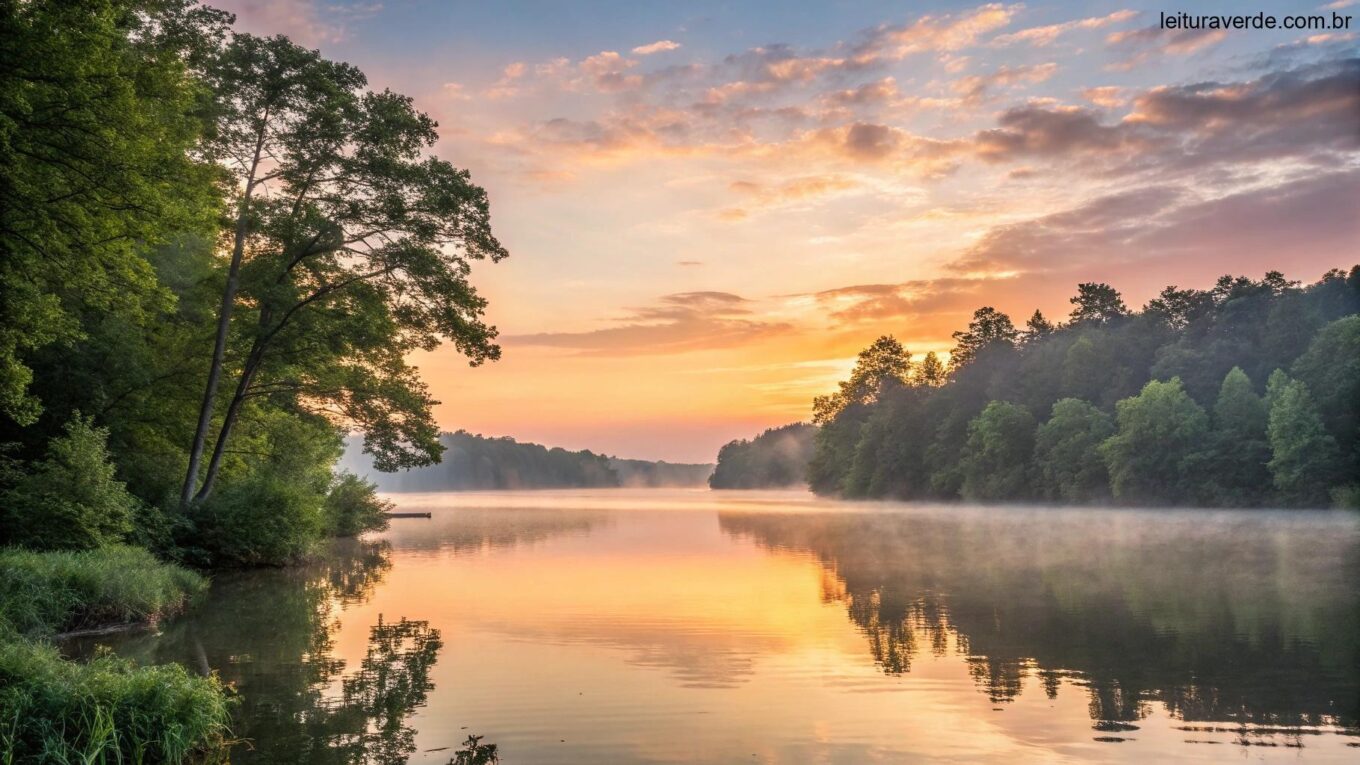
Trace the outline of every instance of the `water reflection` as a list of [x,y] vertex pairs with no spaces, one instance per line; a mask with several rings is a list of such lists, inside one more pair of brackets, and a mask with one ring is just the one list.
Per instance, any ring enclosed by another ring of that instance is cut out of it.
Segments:
[[[394,622],[381,620],[370,628],[366,655],[352,672],[333,649],[339,610],[367,601],[392,566],[388,543],[341,540],[310,564],[296,568],[223,574],[215,578],[208,604],[165,626],[162,631],[129,637],[117,645],[119,652],[147,663],[179,662],[205,673],[215,671],[240,693],[232,731],[240,741],[231,754],[232,761],[264,763],[404,763],[415,750],[415,732],[408,720],[433,688],[428,676],[441,645],[439,632],[426,622],[402,618]],[[75,653],[91,650],[99,640],[67,647]]]
[[[883,673],[908,674],[915,656],[955,651],[966,658],[972,677],[994,704],[1013,701],[1031,676],[1054,699],[1066,677],[1087,690],[1090,716],[1099,732],[1129,731],[1158,704],[1178,720],[1288,727],[1293,734],[1314,726],[1355,726],[1360,717],[1360,559],[1354,525],[1341,525],[1328,535],[1301,516],[1263,517],[1173,513],[1086,513],[1040,510],[883,514],[814,514],[722,513],[723,531],[771,549],[811,552],[834,577],[825,597],[842,602]],[[1203,727],[1182,726],[1190,734]]]
[[929,761],[992,763],[1220,761],[1225,755],[1277,761],[1350,762],[1360,741],[1360,518],[1346,515],[1036,510],[841,504],[782,493],[745,492],[738,498],[679,491],[617,491],[601,495],[549,492],[401,497],[402,510],[430,510],[433,518],[397,521],[379,542],[346,542],[307,568],[218,576],[209,603],[151,635],[101,639],[145,661],[175,661],[220,674],[241,691],[236,733],[252,742],[231,752],[235,762],[298,763],[510,763],[889,763]]

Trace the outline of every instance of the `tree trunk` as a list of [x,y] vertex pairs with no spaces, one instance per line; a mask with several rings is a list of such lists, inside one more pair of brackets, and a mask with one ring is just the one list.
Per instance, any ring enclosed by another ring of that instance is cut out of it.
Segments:
[[252,350],[243,369],[234,394],[229,404],[216,440],[201,488],[192,498],[195,503],[205,501],[213,490],[225,451],[225,447],[249,388],[250,384],[263,356],[263,348],[257,344]]

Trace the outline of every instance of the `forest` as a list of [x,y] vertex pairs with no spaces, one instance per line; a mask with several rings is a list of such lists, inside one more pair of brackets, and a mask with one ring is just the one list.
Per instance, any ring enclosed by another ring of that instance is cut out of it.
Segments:
[[862,352],[850,377],[812,405],[818,430],[806,477],[813,491],[853,498],[871,498],[1227,507],[1360,507],[1360,266],[1329,272],[1306,286],[1270,271],[1260,280],[1225,275],[1207,289],[1168,287],[1138,311],[1128,309],[1119,291],[1104,283],[1080,283],[1065,321],[1053,322],[1037,310],[1021,328],[994,307],[978,308],[967,328],[954,333],[955,345],[945,366],[932,352],[918,361],[893,336],[883,336]]
[[2,761],[180,761],[214,751],[227,737],[228,695],[216,676],[196,677],[178,667],[139,667],[113,656],[86,663],[64,661],[49,641],[62,633],[158,619],[182,609],[207,587],[197,570],[295,564],[329,538],[383,527],[387,508],[372,484],[334,470],[349,428],[364,432],[364,448],[382,471],[433,464],[442,453],[427,387],[405,359],[411,351],[450,344],[474,366],[499,357],[495,328],[483,320],[486,303],[469,281],[473,262],[496,262],[508,254],[492,233],[487,195],[466,172],[431,154],[437,124],[401,93],[370,89],[363,72],[282,38],[234,32],[232,15],[186,0],[94,0],[87,2],[6,2],[0,8],[4,66],[0,73],[0,716]]
[[806,467],[812,458],[817,427],[806,423],[796,423],[769,429],[752,439],[737,439],[720,448],[716,467],[708,482],[711,489],[750,489],[792,487],[804,486],[806,482]]
[[376,471],[372,458],[362,452],[362,438],[350,437],[340,465],[347,471],[371,481],[382,491],[399,492],[571,488],[700,486],[712,471],[713,465],[658,462],[610,457],[587,450],[575,451],[518,441],[509,437],[487,437],[461,431],[441,434],[439,441],[444,450],[440,464],[389,473]]

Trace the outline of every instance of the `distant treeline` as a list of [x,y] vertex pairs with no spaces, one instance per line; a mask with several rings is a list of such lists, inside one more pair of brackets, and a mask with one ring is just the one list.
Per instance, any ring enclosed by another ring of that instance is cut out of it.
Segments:
[[1116,289],[1104,284],[1080,284],[1068,321],[1055,325],[1036,310],[1022,331],[993,307],[979,308],[965,332],[957,332],[948,370],[931,353],[918,363],[892,336],[881,337],[860,355],[857,367],[836,393],[814,401],[814,419],[820,426],[807,476],[814,492],[859,497],[1246,507],[1360,505],[1360,314],[1360,268],[1333,270],[1306,288],[1271,271],[1261,280],[1224,276],[1210,290],[1167,288],[1140,311],[1129,311]]
[[531,443],[521,443],[510,437],[486,437],[461,431],[441,434],[439,441],[445,450],[440,464],[416,468],[396,473],[382,473],[374,469],[371,459],[361,451],[361,438],[348,438],[343,465],[348,469],[375,482],[381,490],[394,492],[611,487],[636,486],[701,486],[714,467],[708,464],[679,464],[613,458],[587,450],[573,451]]
[[716,467],[707,482],[712,489],[749,489],[806,486],[807,466],[813,456],[816,427],[806,423],[795,423],[781,427],[769,429],[753,439],[734,440],[721,448]]

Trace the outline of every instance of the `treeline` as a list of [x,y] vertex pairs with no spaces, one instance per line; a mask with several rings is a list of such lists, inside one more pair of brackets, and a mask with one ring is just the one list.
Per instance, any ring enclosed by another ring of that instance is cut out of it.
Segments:
[[818,428],[808,423],[795,423],[785,426],[768,429],[753,439],[741,439],[730,442],[720,449],[716,467],[708,481],[711,489],[752,489],[806,486],[806,471],[814,451],[814,438]]
[[990,306],[977,310],[967,329],[957,333],[947,369],[930,353],[917,363],[895,338],[884,336],[860,354],[855,370],[836,393],[814,401],[814,419],[820,426],[807,476],[815,492],[853,497],[1236,507],[1360,505],[1360,268],[1333,270],[1306,287],[1272,272],[1260,280],[1225,275],[1207,290],[1168,287],[1140,311],[1130,311],[1117,291],[1106,284],[1080,284],[1068,319],[1055,325],[1036,310],[1022,329]]
[[618,487],[625,486],[700,486],[712,470],[712,465],[697,465],[617,459],[586,450],[573,451],[531,443],[521,443],[510,437],[487,437],[460,431],[441,435],[439,441],[445,452],[440,464],[384,474],[375,470],[373,460],[363,452],[360,440],[351,437],[342,466],[374,481],[381,490],[396,492]]

